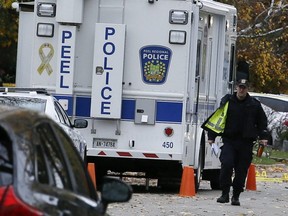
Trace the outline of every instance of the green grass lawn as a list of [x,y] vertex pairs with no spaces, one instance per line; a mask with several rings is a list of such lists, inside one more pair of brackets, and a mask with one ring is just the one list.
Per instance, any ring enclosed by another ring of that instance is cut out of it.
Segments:
[[[256,164],[271,165],[279,163],[283,163],[288,164],[288,152],[287,152],[276,150],[266,148],[263,153],[262,157],[257,157],[256,154],[254,154],[253,158],[253,159],[252,163]],[[254,153],[256,152],[256,150],[254,150]]]

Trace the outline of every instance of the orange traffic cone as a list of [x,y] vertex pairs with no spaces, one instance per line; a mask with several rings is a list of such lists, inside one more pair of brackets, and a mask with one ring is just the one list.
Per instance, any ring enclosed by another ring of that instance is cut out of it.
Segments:
[[249,166],[248,173],[246,183],[246,189],[249,190],[256,190],[256,178],[255,165],[251,163],[250,168]]
[[96,177],[95,164],[93,163],[88,163],[88,171],[90,176],[96,190]]
[[195,186],[194,171],[193,167],[189,166],[184,166],[181,182],[180,190],[180,194],[179,195],[184,197],[185,196],[195,196]]

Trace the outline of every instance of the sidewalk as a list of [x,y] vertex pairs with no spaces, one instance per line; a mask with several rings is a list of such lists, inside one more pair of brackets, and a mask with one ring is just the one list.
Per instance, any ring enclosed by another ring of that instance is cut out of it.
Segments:
[[256,181],[261,182],[259,181],[272,182],[288,182],[288,165],[286,164],[265,165],[257,165],[257,164],[255,165],[256,171]]

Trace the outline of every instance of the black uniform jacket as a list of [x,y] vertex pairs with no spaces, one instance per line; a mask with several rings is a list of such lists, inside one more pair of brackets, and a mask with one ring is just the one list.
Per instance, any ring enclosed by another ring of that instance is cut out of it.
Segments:
[[[262,107],[260,102],[256,99],[247,94],[246,98],[242,101],[238,100],[235,92],[233,95],[229,94],[225,95],[221,100],[221,105],[222,105],[229,101],[229,105],[227,113],[227,117],[224,131],[222,135],[223,138],[234,139],[256,140],[258,138],[263,139],[267,139],[267,118],[265,113]],[[208,131],[208,138],[214,141],[217,135],[211,131]]]

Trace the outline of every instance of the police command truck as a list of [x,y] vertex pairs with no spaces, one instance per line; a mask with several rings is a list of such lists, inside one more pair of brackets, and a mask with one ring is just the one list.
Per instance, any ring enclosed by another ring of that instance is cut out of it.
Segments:
[[[217,107],[223,95],[233,91],[235,45],[237,36],[236,29],[237,11],[233,6],[210,0],[36,0],[32,2],[13,3],[13,7],[19,11],[19,32],[16,83],[17,87],[38,87],[45,88],[63,102],[71,118],[83,118],[88,120],[88,127],[80,130],[87,141],[87,154],[89,163],[95,163],[97,183],[101,182],[101,177],[110,173],[128,174],[132,172],[143,172],[147,179],[156,178],[159,186],[166,186],[170,183],[175,183],[181,180],[183,167],[188,166],[195,170],[195,188],[199,188],[200,178],[210,180],[212,188],[218,188],[219,184],[218,177],[220,168],[219,152],[212,151],[204,131],[200,127],[203,122]],[[216,145],[221,146],[221,140],[217,140]]]

